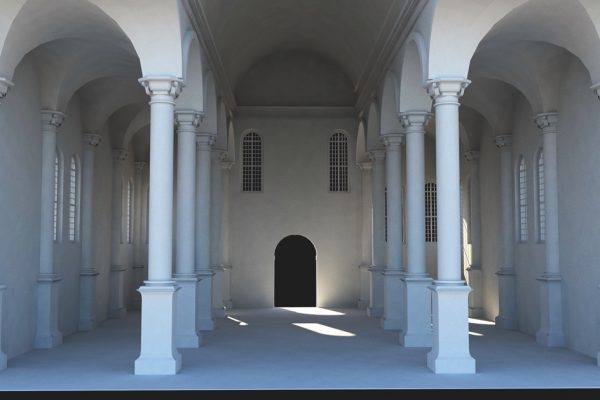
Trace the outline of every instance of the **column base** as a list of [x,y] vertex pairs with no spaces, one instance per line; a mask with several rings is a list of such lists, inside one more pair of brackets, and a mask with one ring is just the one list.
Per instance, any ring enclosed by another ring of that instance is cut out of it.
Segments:
[[471,266],[467,269],[468,285],[473,289],[469,296],[469,317],[474,318],[482,318],[484,314],[483,315],[482,300],[482,295],[481,291],[482,287],[482,269],[478,266]]
[[367,316],[375,318],[380,318],[383,316],[384,282],[383,273],[384,269],[379,266],[373,266],[367,269],[370,273],[370,292],[369,305],[367,309]]
[[402,293],[402,282],[403,272],[400,270],[390,270],[388,269],[384,271],[384,298],[383,317],[381,321],[381,325],[384,330],[394,330],[399,331],[403,330],[402,319],[403,298]]
[[37,319],[36,333],[34,341],[34,348],[43,349],[52,348],[62,344],[63,340],[62,334],[58,329],[58,318],[59,282],[63,279],[55,274],[42,274],[38,279]]
[[368,306],[366,312],[367,316],[374,318],[381,318],[383,315],[383,308],[381,307],[374,307]]
[[224,306],[226,310],[229,310],[233,308],[233,304],[231,300],[224,300]]
[[136,375],[174,375],[181,369],[181,354],[176,350],[175,345],[176,293],[179,288],[174,285],[175,282],[168,283],[163,286],[152,286],[154,282],[146,281],[145,285],[138,289],[142,297],[141,334],[141,348],[140,355],[135,361],[134,370]]
[[96,287],[96,278],[99,274],[94,268],[80,271],[80,304],[78,330],[81,331],[90,331],[95,329],[97,324],[95,311],[96,305],[95,299]]
[[176,323],[175,332],[176,330],[175,342],[177,348],[199,348],[202,342],[202,335],[197,333],[196,322],[196,302],[197,304],[196,294],[198,279],[195,274],[190,275],[176,274],[175,281],[179,289],[177,293],[175,301],[176,305]]
[[405,275],[402,279],[404,286],[404,300],[403,325],[404,329],[399,336],[399,341],[402,346],[407,347],[432,347],[433,334],[431,319],[431,292],[429,288],[432,283],[432,279],[428,275],[418,277]]
[[125,268],[118,266],[112,266],[110,273],[110,301],[108,317],[114,319],[123,319],[126,315],[126,309],[124,305],[124,278]]
[[[140,287],[143,283],[144,277],[143,278],[145,265],[137,265],[133,267],[133,284],[134,292],[137,292],[136,288]],[[134,294],[132,301],[132,308],[135,310],[141,310],[141,297],[138,292]]]
[[471,290],[464,282],[446,282],[434,281],[434,285],[428,287],[433,293],[432,299],[433,305],[433,336],[432,349],[427,355],[427,367],[437,374],[470,374],[476,372],[476,361],[470,356],[469,345],[468,302],[468,297]]
[[516,314],[516,280],[515,273],[511,270],[504,270],[502,269],[496,273],[499,279],[499,314],[495,319],[496,326],[506,330],[516,330],[518,326]]
[[541,345],[548,347],[565,347],[566,341],[563,329],[562,308],[562,279],[560,275],[552,276],[545,275],[536,279],[540,282],[540,292],[541,296],[540,307],[540,327],[536,334],[536,342]]
[[212,278],[215,273],[211,270],[205,270],[201,271],[197,271],[196,273],[199,279],[197,289],[197,322],[196,326],[198,331],[210,331],[214,330],[215,323],[213,318],[212,293]]

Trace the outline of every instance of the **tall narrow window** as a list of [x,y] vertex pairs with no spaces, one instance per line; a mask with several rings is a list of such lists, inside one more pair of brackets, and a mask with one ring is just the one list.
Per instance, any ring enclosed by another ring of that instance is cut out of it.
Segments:
[[388,232],[388,210],[387,191],[387,187],[385,187],[384,190],[384,238],[385,242],[387,242]]
[[544,156],[543,149],[538,150],[537,163],[537,208],[538,236],[538,240],[541,242],[545,241],[545,229],[546,225],[545,212],[545,203],[544,160]]
[[406,189],[404,185],[403,185],[401,189],[401,206],[402,228],[402,243],[406,243],[407,232],[406,231],[407,226],[406,215]]
[[53,200],[53,240],[58,242],[60,235],[60,202],[61,198],[60,194],[62,185],[61,179],[62,175],[62,161],[60,153],[58,148],[55,153],[54,168],[54,177]]
[[69,240],[73,242],[79,240],[79,216],[78,214],[80,190],[80,182],[79,163],[76,156],[72,156],[70,161],[69,172],[69,198],[68,207],[69,211],[68,218],[69,228],[68,232]]
[[133,242],[133,228],[132,230],[133,222],[133,185],[131,181],[128,181],[127,185],[126,200],[126,230],[125,232],[126,242],[130,244]]
[[425,184],[425,236],[426,242],[437,242],[437,197],[436,184],[431,182]]
[[245,135],[242,141],[242,190],[245,192],[258,192],[262,191],[262,137],[255,132],[250,132]]
[[329,191],[334,192],[348,192],[348,140],[346,135],[343,132],[339,131],[331,134],[329,141]]
[[519,228],[519,242],[525,242],[528,240],[527,207],[527,191],[526,168],[525,158],[522,155],[519,159],[518,170],[518,198],[517,196],[518,204]]

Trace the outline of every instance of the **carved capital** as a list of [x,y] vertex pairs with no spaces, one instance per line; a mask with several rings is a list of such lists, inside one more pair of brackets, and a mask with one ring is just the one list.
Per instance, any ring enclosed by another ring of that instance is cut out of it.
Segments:
[[372,168],[372,163],[369,161],[360,161],[362,162],[358,162],[357,164],[362,171],[370,171]]
[[374,163],[382,161],[385,159],[385,150],[383,149],[375,149],[367,153],[370,160]]
[[398,116],[399,120],[403,127],[408,131],[412,131],[416,130],[425,132],[424,131],[432,115],[431,113],[424,111],[406,111],[408,112],[399,113]]
[[534,121],[540,130],[541,129],[543,134],[550,133],[558,133],[558,113],[554,112],[550,112],[548,113],[542,113],[538,114],[534,117]]
[[117,149],[113,149],[112,152],[113,160],[118,161],[125,161],[128,156],[128,152],[126,149],[118,148]]
[[442,78],[431,79],[426,82],[428,93],[434,99],[436,104],[443,104],[457,103],[459,98],[463,95],[465,90],[471,82],[470,80],[462,78]]
[[466,160],[470,162],[475,160],[479,160],[480,156],[480,152],[478,151],[467,151],[463,153],[463,154]]
[[146,162],[135,162],[134,164],[137,171],[142,171],[146,168],[147,164]]
[[3,99],[7,94],[10,89],[14,86],[13,82],[5,78],[0,77],[0,99]]
[[91,133],[87,133],[83,135],[83,140],[84,144],[93,148],[97,147],[102,141],[102,136],[98,134]]
[[175,121],[178,127],[189,126],[197,129],[199,125],[202,121],[204,117],[204,113],[194,110],[175,110]]
[[500,149],[509,148],[512,144],[512,135],[499,135],[494,138],[494,142],[496,146]]
[[145,88],[146,92],[149,96],[168,96],[176,99],[180,93],[184,86],[183,80],[175,77],[161,76],[142,77],[137,81]]
[[403,142],[404,138],[404,134],[402,133],[389,133],[381,136],[381,142],[387,147],[385,148],[395,147],[399,147]]
[[594,91],[594,92],[600,100],[600,82],[598,83],[596,83],[591,86],[590,85],[590,89]]
[[234,164],[234,162],[226,159],[221,162],[221,167],[223,170],[230,171],[232,167]]
[[42,118],[42,122],[44,126],[51,126],[57,128],[61,126],[65,118],[65,114],[61,112],[52,110],[42,110],[41,113]]
[[215,135],[211,133],[201,132],[196,134],[196,142],[199,150],[201,149],[205,149],[209,148],[214,144],[215,140]]
[[226,159],[227,159],[227,152],[221,148],[212,147],[211,152],[211,158],[215,161],[222,161]]

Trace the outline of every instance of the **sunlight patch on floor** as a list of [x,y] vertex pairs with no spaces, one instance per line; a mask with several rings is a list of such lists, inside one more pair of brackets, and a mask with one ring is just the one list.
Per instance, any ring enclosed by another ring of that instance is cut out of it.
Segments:
[[231,320],[237,323],[241,326],[246,326],[249,324],[238,319],[231,317],[232,316],[227,316],[227,319]]
[[481,333],[471,331],[469,331],[469,335],[476,336],[485,336]]
[[315,307],[279,307],[292,312],[301,314],[310,315],[317,315],[336,316],[345,315],[345,313],[335,311],[323,308]]
[[346,337],[350,337],[357,336],[353,333],[331,327],[322,324],[316,323],[293,323],[293,325],[306,329],[319,334],[330,336]]
[[468,318],[469,323],[481,325],[495,325],[495,322],[476,318]]

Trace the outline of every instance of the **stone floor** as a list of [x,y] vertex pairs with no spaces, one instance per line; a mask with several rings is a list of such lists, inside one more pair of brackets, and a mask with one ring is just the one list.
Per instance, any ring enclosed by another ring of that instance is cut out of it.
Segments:
[[477,373],[469,375],[435,375],[426,368],[426,348],[403,348],[398,343],[397,333],[382,330],[377,320],[366,317],[363,311],[352,309],[275,309],[229,310],[227,318],[218,320],[215,331],[205,333],[203,346],[199,349],[181,350],[184,365],[177,376],[134,376],[133,363],[139,352],[139,313],[130,313],[124,320],[106,320],[94,332],[78,333],[65,337],[63,346],[47,350],[35,350],[9,360],[7,369],[0,373],[0,390],[23,390],[66,391],[214,389],[218,390],[291,389],[420,389],[580,388],[600,388],[600,370],[595,359],[564,349],[543,347],[536,344],[534,338],[521,333],[501,330],[488,321],[471,320],[470,331],[471,354],[477,361]]

